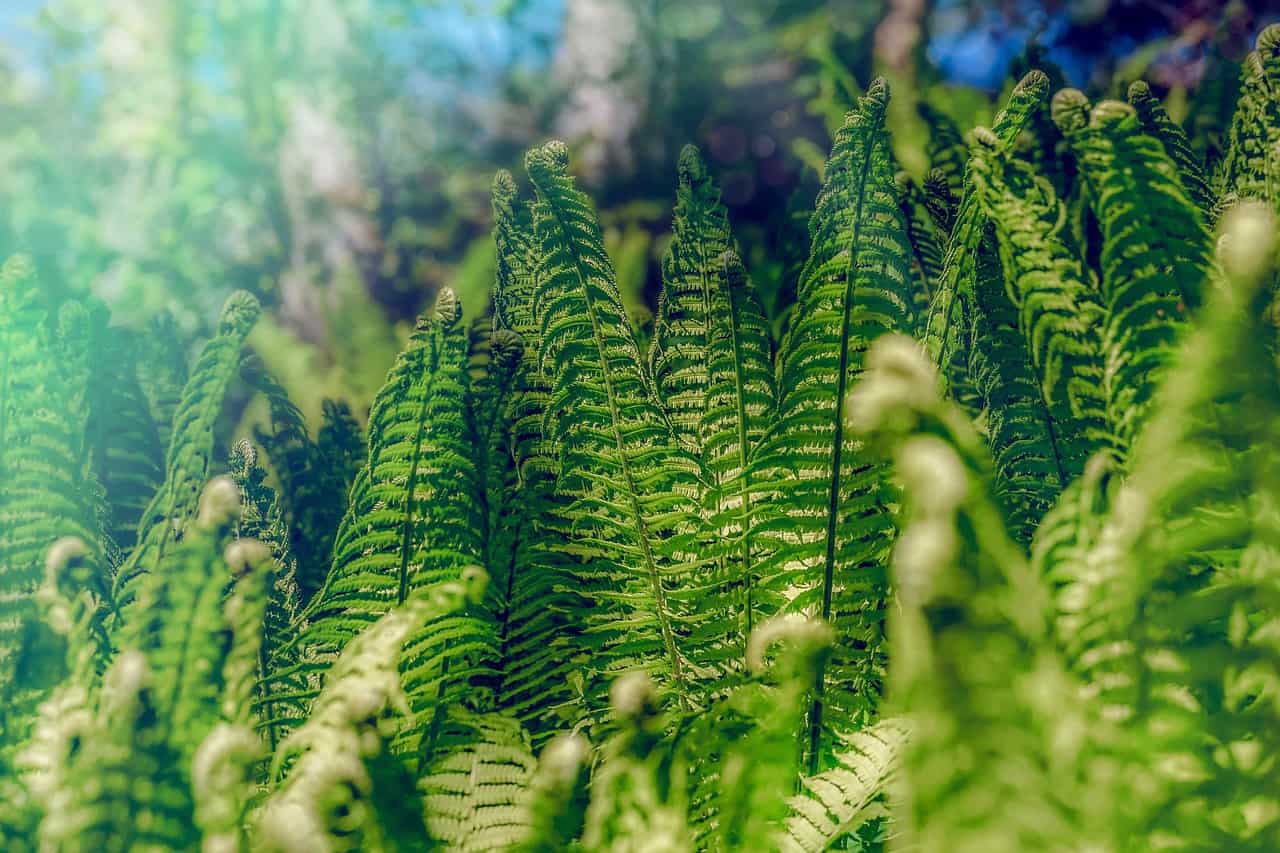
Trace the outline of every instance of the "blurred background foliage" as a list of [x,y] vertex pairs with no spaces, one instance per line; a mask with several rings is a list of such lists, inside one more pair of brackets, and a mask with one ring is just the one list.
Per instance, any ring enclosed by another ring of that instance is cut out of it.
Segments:
[[498,167],[517,167],[523,150],[552,135],[570,142],[581,181],[596,199],[624,292],[641,324],[659,284],[659,262],[670,222],[676,152],[688,140],[700,144],[717,170],[748,265],[774,314],[787,304],[787,279],[833,128],[873,74],[885,74],[894,90],[892,125],[902,167],[919,178],[924,162],[921,102],[941,111],[966,129],[986,120],[1011,67],[1051,64],[1067,83],[1107,93],[1142,75],[1164,96],[1177,119],[1193,115],[1192,92],[1234,84],[1233,63],[1278,10],[1268,4],[1193,0],[1061,0],[1057,2],[910,0],[113,0],[2,0],[0,9],[0,256],[19,250],[33,254],[47,287],[100,296],[124,324],[139,326],[167,311],[193,340],[206,331],[225,295],[238,286],[257,293],[271,311],[251,343],[313,418],[323,397],[343,398],[363,410],[417,314],[445,282],[457,289],[471,318],[483,310],[495,263],[489,238],[488,183]]

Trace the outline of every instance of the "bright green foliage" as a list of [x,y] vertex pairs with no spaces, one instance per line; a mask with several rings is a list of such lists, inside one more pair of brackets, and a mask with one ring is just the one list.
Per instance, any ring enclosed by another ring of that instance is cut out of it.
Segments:
[[654,332],[648,351],[651,373],[678,440],[696,450],[707,376],[708,341],[713,317],[712,302],[720,255],[733,247],[726,210],[719,200],[719,189],[696,148],[688,146],[680,153],[679,178],[670,243],[663,260],[663,285],[654,322]]
[[116,606],[123,614],[136,597],[141,577],[157,568],[175,542],[176,534],[196,511],[199,494],[214,465],[214,428],[228,387],[239,371],[242,344],[261,312],[256,299],[246,292],[237,292],[229,298],[223,310],[217,333],[206,345],[187,382],[172,420],[171,441],[167,454],[165,480],[150,502],[139,524],[137,545],[116,574],[113,590]]
[[1255,51],[1248,55],[1243,64],[1238,100],[1227,136],[1225,150],[1216,175],[1216,189],[1219,194],[1265,201],[1275,208],[1280,202],[1275,186],[1277,168],[1274,162],[1274,147],[1280,136],[1280,107],[1273,92],[1280,81],[1280,25],[1272,24],[1259,33]]
[[886,590],[882,559],[893,537],[892,497],[879,467],[861,453],[858,440],[844,429],[843,399],[861,373],[864,350],[882,333],[911,329],[910,254],[905,223],[895,197],[894,171],[884,119],[889,94],[885,82],[874,83],[838,132],[811,226],[811,256],[801,277],[798,306],[780,354],[778,422],[759,447],[755,476],[775,476],[778,496],[761,510],[768,514],[756,523],[754,538],[771,553],[760,565],[764,585],[775,600],[789,599],[788,608],[810,613],[831,623],[838,632],[837,650],[828,664],[819,667],[808,744],[810,772],[820,767],[832,727],[857,727],[875,707],[882,664],[880,654],[882,611]]
[[1202,216],[1207,219],[1216,206],[1217,199],[1209,185],[1202,164],[1192,150],[1185,131],[1170,119],[1162,104],[1144,81],[1135,81],[1128,90],[1128,101],[1136,111],[1146,134],[1159,140],[1169,158],[1176,166],[1180,180],[1189,197],[1197,206]]
[[[369,458],[352,486],[348,508],[336,536],[332,570],[303,617],[309,622],[299,641],[310,655],[330,659],[366,626],[408,599],[414,590],[458,580],[463,570],[481,559],[482,505],[478,498],[472,434],[466,409],[467,373],[467,339],[452,291],[443,291],[430,315],[424,316],[374,402],[369,421]],[[462,613],[446,616],[432,631],[415,638],[403,657],[406,690],[414,715],[425,715],[441,696],[452,698],[481,688],[491,679],[495,644],[491,624],[475,615]],[[407,755],[417,748],[416,742],[397,745]]]
[[1199,213],[1182,188],[1175,166],[1158,140],[1145,134],[1133,107],[1110,100],[1091,109],[1079,91],[1067,89],[1054,96],[1054,117],[1067,135],[1089,190],[1089,201],[1102,233],[1099,297],[1106,312],[1102,332],[1103,386],[1109,443],[1114,453],[1123,460],[1143,419],[1187,312],[1200,305],[1210,267],[1207,232]]
[[[525,162],[538,194],[534,217],[538,261],[534,307],[540,330],[541,358],[553,382],[545,426],[557,447],[560,470],[556,490],[570,500],[556,524],[572,541],[566,546],[581,559],[581,579],[595,606],[586,616],[583,640],[592,649],[592,669],[605,679],[634,668],[644,669],[683,708],[698,707],[705,699],[704,681],[715,675],[702,665],[710,650],[685,640],[721,603],[704,597],[687,600],[675,596],[699,568],[692,541],[697,525],[698,466],[696,458],[679,445],[667,417],[657,403],[651,380],[641,369],[640,352],[630,329],[596,222],[587,201],[566,173],[567,151],[561,143],[551,143],[530,153]],[[607,681],[600,680],[585,687],[594,698],[589,710],[599,712]]]
[[105,576],[105,559],[99,525],[103,511],[97,485],[86,468],[85,403],[89,382],[85,308],[69,303],[55,320],[44,307],[42,296],[28,259],[16,256],[0,267],[0,776],[7,775],[12,752],[25,736],[35,706],[46,690],[63,676],[62,651],[39,616],[34,595],[44,576],[44,553],[52,542],[70,536],[79,538],[87,547],[82,559],[92,576]]
[[[754,535],[754,519],[762,497],[753,486],[752,458],[773,422],[777,398],[773,365],[773,345],[769,327],[752,285],[737,255],[728,250],[721,257],[711,304],[714,321],[708,339],[708,372],[699,431],[703,470],[707,485],[705,495],[706,535],[719,562],[716,571],[725,586],[724,594],[738,599],[721,613],[721,622],[703,626],[702,632],[719,631],[722,637],[739,637],[744,644],[754,627],[763,605],[757,601],[759,580],[757,562],[762,555]],[[723,653],[742,659],[742,649],[725,643]],[[724,666],[736,666],[729,659]]]
[[[237,295],[177,399],[184,348],[156,333],[129,343],[95,306],[44,294],[15,260],[0,275],[0,839],[4,850],[405,851],[861,850],[924,853],[1179,849],[1269,851],[1280,848],[1279,748],[1280,372],[1274,357],[1276,222],[1269,170],[1278,30],[1266,29],[1248,63],[1227,148],[1210,193],[1196,154],[1213,140],[1185,137],[1143,84],[1130,87],[1131,106],[1062,89],[1047,107],[1048,75],[1028,72],[993,125],[964,136],[936,115],[935,168],[917,187],[890,156],[886,86],[874,82],[840,126],[818,197],[800,238],[753,274],[797,303],[764,307],[731,238],[712,174],[691,148],[682,156],[664,294],[645,359],[589,201],[570,178],[567,148],[551,142],[526,157],[536,200],[527,204],[506,172],[492,183],[497,272],[491,312],[465,323],[452,290],[441,290],[376,395],[364,437],[350,410],[330,403],[314,437],[280,384],[241,351],[257,305]],[[269,427],[223,456],[222,402],[237,375],[267,400]],[[146,456],[163,432],[172,436],[163,481]],[[119,532],[154,487],[133,538]],[[172,366],[143,353],[170,346]],[[1213,256],[1208,221],[1223,231]]]

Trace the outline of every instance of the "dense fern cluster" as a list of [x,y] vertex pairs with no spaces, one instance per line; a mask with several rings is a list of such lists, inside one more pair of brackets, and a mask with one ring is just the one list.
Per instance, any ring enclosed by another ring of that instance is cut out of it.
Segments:
[[[661,301],[649,334],[632,329],[590,201],[573,185],[565,146],[550,142],[526,156],[532,199],[504,172],[492,185],[499,273],[490,314],[466,324],[450,290],[420,320],[361,426],[344,406],[327,404],[317,435],[244,343],[260,308],[238,292],[188,374],[172,329],[158,325],[141,338],[111,326],[101,305],[51,300],[20,257],[0,271],[0,844],[5,850],[408,851],[434,848],[488,850],[1274,850],[1280,846],[1280,374],[1272,304],[1280,174],[1270,156],[1280,136],[1280,27],[1265,30],[1245,65],[1235,117],[1219,136],[1186,135],[1143,83],[1096,105],[1034,70],[1013,87],[993,126],[962,135],[942,111],[925,106],[933,170],[919,183],[897,169],[886,127],[887,85],[874,81],[838,132],[809,221],[807,257],[779,336],[744,267],[712,174],[692,147],[682,154]],[[265,396],[270,424],[222,455],[216,422],[235,384]]]

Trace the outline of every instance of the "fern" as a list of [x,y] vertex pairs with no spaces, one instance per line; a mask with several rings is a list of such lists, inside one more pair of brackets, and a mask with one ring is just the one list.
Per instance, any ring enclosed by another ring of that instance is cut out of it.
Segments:
[[708,339],[714,315],[712,303],[720,254],[732,248],[727,212],[719,200],[719,190],[697,150],[690,146],[680,152],[679,182],[673,219],[673,235],[663,259],[663,285],[651,343],[648,352],[653,379],[678,439],[696,451],[707,376]]
[[242,343],[260,314],[259,302],[246,292],[237,292],[229,298],[223,310],[217,335],[207,343],[185,386],[172,422],[172,441],[167,452],[165,481],[150,502],[139,524],[137,545],[116,574],[113,591],[116,607],[123,612],[135,600],[141,577],[154,571],[174,544],[177,533],[195,512],[200,491],[210,474],[213,463],[214,427],[228,386],[238,373]]
[[852,730],[870,716],[876,703],[882,663],[879,650],[885,583],[882,558],[894,531],[888,488],[878,467],[860,453],[859,442],[843,429],[843,397],[860,374],[866,346],[883,333],[911,328],[910,257],[905,224],[894,194],[894,171],[884,124],[888,87],[881,81],[872,86],[839,130],[811,226],[811,255],[801,279],[798,309],[780,354],[778,422],[762,441],[753,467],[764,477],[774,476],[779,499],[768,505],[777,511],[756,522],[755,537],[771,554],[759,564],[765,588],[793,608],[805,610],[836,626],[839,637],[838,651],[829,665],[819,667],[808,735],[809,771],[817,770],[831,741],[831,728]]
[[1106,101],[1091,110],[1079,91],[1062,89],[1054,98],[1055,118],[1068,137],[1090,190],[1090,202],[1102,232],[1100,297],[1106,312],[1102,338],[1107,424],[1112,451],[1123,460],[1138,429],[1187,312],[1198,306],[1211,265],[1207,253],[1208,236],[1198,212],[1185,193],[1172,163],[1158,140],[1144,134],[1132,106]]
[[[587,204],[566,173],[567,151],[555,142],[529,153],[526,164],[539,197],[534,214],[538,264],[534,309],[540,328],[541,358],[553,382],[546,427],[557,446],[561,470],[556,489],[572,501],[559,522],[580,557],[584,581],[597,608],[587,614],[584,640],[592,648],[593,668],[604,676],[639,667],[653,674],[662,694],[686,709],[704,702],[701,682],[715,675],[703,668],[698,652],[685,639],[704,615],[716,602],[681,602],[672,597],[681,581],[696,570],[691,541],[697,527],[698,461],[678,445],[668,419],[656,403],[650,379],[639,370],[640,353],[630,329],[596,223]],[[588,687],[593,712],[599,709],[603,685]]]

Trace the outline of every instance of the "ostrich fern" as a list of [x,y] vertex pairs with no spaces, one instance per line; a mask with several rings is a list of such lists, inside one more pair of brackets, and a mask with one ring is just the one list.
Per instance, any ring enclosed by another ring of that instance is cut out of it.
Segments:
[[[905,175],[891,152],[887,85],[873,81],[839,128],[812,211],[801,194],[789,208],[781,282],[752,280],[711,170],[692,146],[679,155],[672,232],[651,339],[633,331],[590,199],[574,184],[566,146],[551,142],[527,154],[528,193],[505,171],[492,182],[497,275],[488,312],[466,319],[448,288],[420,319],[365,418],[331,401],[315,434],[246,341],[260,307],[237,292],[189,371],[171,323],[139,335],[112,326],[102,306],[42,291],[29,261],[12,258],[0,271],[0,838],[4,850],[403,851],[433,850],[1275,850],[1280,844],[1278,615],[1280,610],[1280,370],[1275,359],[1277,70],[1280,27],[1267,28],[1245,64],[1230,130],[1221,139],[1177,126],[1145,83],[1098,105],[1033,70],[1014,85],[991,127],[965,133],[927,102],[929,174]],[[264,396],[269,423],[225,446],[219,419],[230,394]],[[795,306],[762,301],[757,285],[794,296]]]

